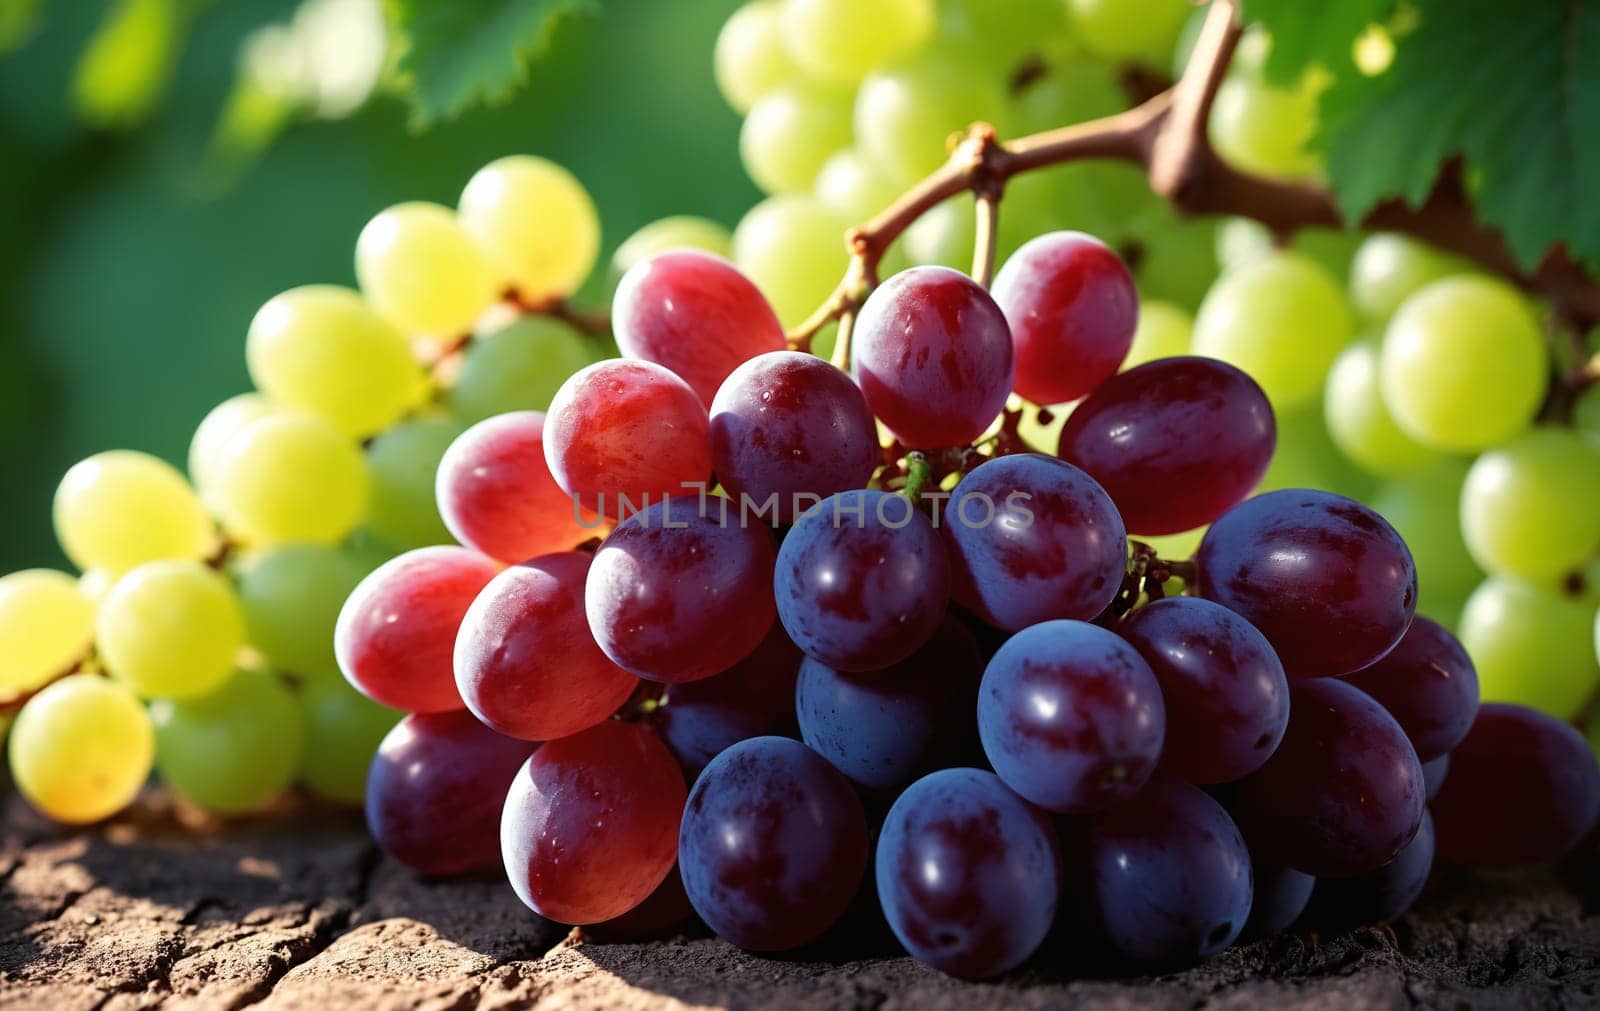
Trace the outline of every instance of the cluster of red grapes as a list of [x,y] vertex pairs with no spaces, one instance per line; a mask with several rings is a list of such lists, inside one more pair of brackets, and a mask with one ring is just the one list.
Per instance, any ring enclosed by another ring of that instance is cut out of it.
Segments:
[[[1418,574],[1403,539],[1367,506],[1323,491],[1282,490],[1250,498],[1275,449],[1274,412],[1252,378],[1213,358],[1167,357],[1118,373],[1136,327],[1137,292],[1120,259],[1096,239],[1065,231],[1035,238],[1005,263],[991,290],[946,267],[912,267],[875,289],[853,322],[853,374],[792,349],[764,296],[729,263],[699,251],[666,251],[632,268],[615,294],[614,323],[623,358],[589,366],[567,380],[548,410],[492,417],[458,438],[437,473],[441,515],[462,546],[415,550],[379,568],[351,596],[337,624],[337,654],[347,678],[373,698],[412,713],[382,746],[368,782],[367,815],[382,846],[426,873],[452,873],[501,857],[516,892],[537,913],[564,923],[670,926],[692,912],[728,941],[755,950],[791,949],[824,935],[868,889],[904,948],[925,963],[962,976],[992,976],[1026,960],[1056,924],[1091,931],[1123,957],[1148,964],[1193,960],[1313,914],[1321,922],[1395,917],[1417,898],[1435,857],[1496,866],[1549,860],[1576,847],[1600,815],[1600,767],[1573,728],[1525,707],[1479,704],[1474,666],[1448,630],[1415,614]],[[1055,455],[1027,451],[1003,419],[1012,392],[1044,405],[1074,402]],[[1193,561],[1163,561],[1128,536],[1175,533],[1211,524]]]

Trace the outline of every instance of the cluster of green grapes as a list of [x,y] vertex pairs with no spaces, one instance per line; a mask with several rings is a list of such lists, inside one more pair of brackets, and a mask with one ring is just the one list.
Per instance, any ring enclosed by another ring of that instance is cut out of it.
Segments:
[[359,291],[325,284],[294,288],[267,301],[250,324],[245,353],[256,389],[216,406],[194,432],[186,476],[158,458],[124,449],[97,454],[70,468],[55,494],[54,523],[62,549],[82,575],[32,569],[0,577],[0,702],[12,713],[8,758],[16,786],[37,809],[62,822],[102,819],[129,804],[154,768],[175,793],[201,809],[225,814],[258,808],[295,782],[338,802],[360,802],[373,751],[400,716],[349,688],[335,663],[333,627],[346,597],[369,571],[407,548],[452,542],[435,506],[434,473],[448,445],[471,423],[506,411],[544,408],[566,376],[599,357],[598,342],[549,312],[590,274],[599,250],[598,214],[583,187],[560,166],[528,156],[492,162],[471,178],[457,208],[406,202],[378,213],[359,234],[354,257]]

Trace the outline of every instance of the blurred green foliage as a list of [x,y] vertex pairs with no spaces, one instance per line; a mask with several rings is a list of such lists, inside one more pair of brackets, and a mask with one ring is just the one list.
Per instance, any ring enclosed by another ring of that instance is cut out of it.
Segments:
[[[218,172],[217,132],[225,110],[243,101],[236,81],[242,46],[255,29],[293,17],[293,0],[77,0],[67,3],[0,0],[0,465],[0,572],[35,564],[63,564],[50,530],[50,497],[63,469],[90,452],[115,447],[146,449],[181,465],[193,427],[212,404],[249,386],[242,355],[245,329],[256,308],[279,290],[309,282],[353,283],[352,250],[357,231],[372,214],[401,199],[427,199],[452,204],[472,170],[502,153],[535,152],[565,164],[589,186],[603,215],[607,252],[637,227],[662,215],[693,212],[731,224],[758,198],[737,162],[737,118],[719,99],[711,75],[712,41],[737,0],[606,0],[596,12],[559,18],[543,53],[510,103],[469,111],[424,133],[411,130],[412,110],[401,96],[382,91],[349,119],[284,120],[272,107],[250,106],[272,143]],[[112,30],[140,38],[133,51],[92,55]]]

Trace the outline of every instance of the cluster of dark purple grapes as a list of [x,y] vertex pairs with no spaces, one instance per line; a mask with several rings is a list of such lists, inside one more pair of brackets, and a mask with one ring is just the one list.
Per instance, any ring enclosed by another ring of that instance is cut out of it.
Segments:
[[[1029,242],[1001,270],[992,291],[947,268],[915,267],[877,287],[854,320],[853,374],[791,349],[763,295],[728,263],[698,252],[670,251],[636,266],[619,286],[613,316],[622,357],[580,370],[559,392],[548,414],[502,415],[464,433],[439,470],[440,511],[462,545],[408,553],[373,573],[344,607],[336,645],[345,675],[371,697],[412,712],[382,747],[368,782],[368,820],[385,848],[427,873],[462,871],[498,857],[528,906],[555,921],[633,930],[672,927],[693,913],[728,941],[755,950],[791,949],[819,938],[872,892],[897,939],[920,961],[960,976],[992,976],[1026,960],[1056,924],[1093,933],[1127,960],[1164,964],[1213,956],[1242,936],[1282,931],[1312,906],[1320,922],[1393,918],[1417,898],[1435,857],[1491,865],[1547,861],[1575,847],[1600,815],[1600,767],[1573,729],[1526,708],[1479,704],[1474,666],[1447,630],[1415,614],[1418,575],[1402,538],[1368,507],[1326,492],[1287,489],[1249,498],[1274,452],[1275,419],[1258,385],[1230,365],[1199,357],[1160,359],[1120,373],[1138,313],[1132,280],[1113,252],[1089,236],[1058,232]],[[1075,403],[1055,456],[1027,451],[998,419],[1014,390],[1039,403]],[[1130,538],[1209,526],[1195,559],[1169,564]]]

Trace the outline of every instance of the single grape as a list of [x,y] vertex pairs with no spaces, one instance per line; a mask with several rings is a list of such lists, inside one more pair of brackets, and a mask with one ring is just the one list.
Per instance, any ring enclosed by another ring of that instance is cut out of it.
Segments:
[[564,321],[532,314],[519,319],[470,344],[463,354],[459,373],[445,400],[451,414],[472,423],[513,411],[546,410],[564,379],[596,360],[596,344]]
[[249,563],[238,576],[238,594],[249,642],[275,669],[309,677],[338,674],[334,651],[334,631],[341,608],[366,573],[365,567],[346,552],[320,545],[292,544],[270,550]]
[[813,313],[839,282],[849,262],[843,236],[852,222],[807,195],[788,194],[766,199],[747,212],[733,232],[733,261],[765,294],[785,327],[795,327]]
[[374,839],[386,853],[424,875],[453,875],[491,865],[500,855],[501,813],[514,780],[536,745],[501,735],[483,726],[469,713],[462,711],[407,715],[384,737],[366,779],[365,816]]
[[854,371],[869,407],[906,444],[927,448],[964,445],[983,433],[1003,407],[1013,379],[1014,353],[1005,317],[988,293],[965,274],[943,267],[914,267],[894,276],[874,290],[861,309],[855,328]]
[[853,898],[868,862],[868,829],[861,805],[844,776],[799,742],[779,737],[757,737],[735,744],[713,759],[696,779],[684,810],[678,842],[679,865],[686,891],[697,913],[719,936],[741,947],[759,951],[786,950],[815,939],[840,918]]
[[1445,755],[1422,763],[1424,778],[1426,800],[1430,803],[1435,799],[1440,791],[1447,776],[1449,767],[1449,755]]
[[86,658],[93,643],[95,609],[70,575],[48,569],[28,569],[0,576],[0,699],[9,699],[31,692]]
[[581,369],[564,383],[551,404],[543,432],[544,457],[555,482],[583,506],[617,520],[673,495],[686,495],[696,486],[703,489],[711,468],[706,407],[694,390],[670,370],[647,361],[609,360]]
[[665,500],[624,520],[599,548],[589,573],[585,597],[588,622],[601,649],[621,668],[652,681],[675,682],[698,680],[725,670],[750,653],[768,633],[775,616],[772,585],[775,554],[769,529],[748,522],[726,498],[713,495],[696,502],[692,499]]
[[1309,80],[1295,86],[1281,87],[1250,76],[1235,75],[1225,80],[1217,91],[1209,122],[1208,136],[1217,153],[1232,166],[1257,174],[1291,180],[1304,180],[1317,176],[1321,160],[1308,146],[1316,130],[1318,93]]
[[637,264],[669,250],[696,249],[727,259],[732,257],[732,234],[723,224],[706,218],[689,215],[675,215],[652,221],[636,231],[620,244],[612,256],[611,273],[619,279]]
[[1479,866],[1523,866],[1547,862],[1570,852],[1587,836],[1600,816],[1600,771],[1594,754],[1575,729],[1555,718],[1520,705],[1487,703],[1482,706],[1471,730],[1451,756],[1449,775],[1432,806],[1440,856],[1453,862]]
[[1419,758],[1425,762],[1447,755],[1469,731],[1478,707],[1478,678],[1471,659],[1456,637],[1438,623],[1421,616],[1415,618],[1398,644],[1381,659],[1344,679],[1378,700],[1403,727]]
[[683,378],[708,408],[719,387],[738,366],[764,353],[782,350],[785,346],[784,333],[775,313],[757,287],[725,259],[695,250],[676,250],[659,254],[638,264],[622,280],[613,299],[613,327],[623,356],[658,363]]
[[1260,770],[1239,784],[1232,809],[1254,852],[1264,859],[1318,876],[1348,876],[1368,873],[1391,861],[1416,834],[1424,811],[1424,785],[1421,766],[1402,728],[1379,703],[1355,687],[1333,678],[1292,680],[1289,725],[1280,746]]
[[880,903],[895,935],[913,957],[940,970],[969,979],[1003,973],[1024,961],[1043,942],[1054,918],[1061,886],[1061,857],[1055,834],[1048,821],[990,772],[955,767],[930,774],[910,786],[891,807],[876,848],[875,872]]
[[1290,408],[1312,402],[1321,391],[1324,377],[1351,335],[1350,313],[1340,288],[1324,269],[1304,256],[1289,252],[1273,252],[1227,272],[1211,287],[1197,314],[1192,343],[1193,353],[1222,359],[1250,374],[1262,387],[1277,408]]
[[1352,878],[1329,878],[1319,881],[1305,915],[1309,921],[1324,929],[1351,927],[1395,920],[1412,907],[1427,883],[1434,861],[1436,838],[1432,817],[1425,811],[1416,834],[1389,863],[1374,871]]
[[[1195,312],[1217,279],[1220,267],[1215,250],[1216,225],[1208,218],[1178,218],[1163,202],[1157,201],[1142,212],[1143,219],[1128,239],[1140,253],[1134,271],[1135,279],[1142,297],[1172,302]],[[1138,181],[1147,197],[1149,192],[1141,174],[1135,168],[1130,174],[1115,177],[1130,182]],[[1106,166],[1126,173],[1132,166]]]
[[1006,640],[990,661],[980,686],[978,725],[983,747],[996,773],[1025,799],[1053,811],[1075,813],[1102,811],[1128,799],[1144,787],[1160,757],[1166,722],[1159,682],[1138,652],[1110,631],[1082,622],[1057,620],[1039,623]]
[[1465,270],[1463,265],[1418,240],[1394,233],[1375,233],[1361,242],[1351,263],[1348,286],[1353,307],[1364,319],[1375,324],[1384,324],[1409,296],[1430,282]]
[[868,71],[916,48],[933,33],[936,18],[934,0],[783,0],[780,10],[779,32],[789,55],[806,74],[845,85],[856,84]]
[[96,618],[96,646],[108,671],[145,698],[189,698],[204,695],[219,687],[232,673],[236,655],[245,640],[238,598],[225,578],[197,561],[169,560],[146,563],[121,578],[101,605]]
[[1194,317],[1182,307],[1166,301],[1145,298],[1139,305],[1138,321],[1128,353],[1120,369],[1125,371],[1150,361],[1189,354],[1194,324]]
[[949,594],[949,565],[944,544],[928,520],[903,498],[873,489],[838,493],[800,515],[778,552],[775,581],[778,616],[791,639],[809,656],[837,670],[860,671],[881,669],[904,660],[930,639],[945,612]]
[[905,660],[884,670],[858,674],[839,672],[809,657],[801,665],[795,698],[800,734],[807,745],[856,783],[873,790],[892,791],[917,775],[962,757],[972,736],[972,716],[984,663],[975,638],[959,619],[948,615],[927,643]]
[[197,496],[176,468],[159,459],[136,451],[116,450],[97,454],[75,464],[64,476],[55,493],[53,515],[56,536],[67,556],[82,570],[97,568],[119,574],[145,562],[165,558],[196,559],[206,556],[214,540],[212,524]]
[[300,709],[294,694],[272,673],[240,669],[211,693],[184,701],[156,700],[149,711],[156,733],[156,770],[181,797],[209,811],[225,814],[239,814],[259,807],[289,786],[299,766],[304,733]]
[[1532,421],[1547,387],[1548,354],[1537,322],[1520,295],[1502,282],[1476,276],[1458,276],[1431,282],[1407,298],[1389,321],[1378,363],[1383,397],[1399,428],[1421,444],[1449,452],[1475,452],[1505,442]]
[[630,697],[638,681],[611,662],[596,644],[584,614],[584,587],[593,555],[583,552],[567,552],[542,556],[504,570],[485,586],[465,615],[455,642],[454,665],[456,684],[468,708],[485,724],[506,735],[534,741],[551,740],[580,732],[608,718]]
[[109,817],[130,804],[151,772],[155,746],[150,716],[127,686],[94,674],[74,674],[48,685],[22,707],[9,731],[8,758],[11,779],[30,805],[57,822],[91,823]]
[[320,679],[304,685],[300,695],[305,738],[299,773],[299,780],[321,797],[346,804],[359,805],[363,800],[368,772],[380,744],[402,717],[401,713],[373,702],[352,689],[341,679]]
[[1184,0],[1066,0],[1074,37],[1096,56],[1113,61],[1152,61],[1158,66],[1165,66],[1191,9]]
[[991,291],[1006,317],[1016,350],[1015,392],[1033,402],[1046,405],[1066,403],[1083,397],[1118,370],[1130,348],[1138,321],[1138,296],[1128,268],[1111,248],[1092,236],[1079,232],[1064,231],[1041,235],[1022,246],[998,271]]
[[1477,458],[1467,476],[1461,495],[1461,529],[1473,559],[1490,572],[1535,581],[1554,579],[1581,566],[1600,546],[1600,450],[1576,433],[1564,428],[1537,427]]
[[965,271],[971,266],[975,241],[974,201],[969,193],[945,201],[932,208],[906,229],[902,243],[907,257],[913,264],[942,266]]
[[1334,442],[1350,459],[1369,472],[1383,476],[1400,475],[1424,469],[1440,459],[1439,453],[1414,441],[1398,427],[1384,402],[1380,388],[1378,369],[1379,349],[1375,343],[1357,342],[1346,348],[1335,361],[1328,375],[1324,393],[1324,411],[1328,431]]
[[1485,701],[1512,702],[1530,706],[1561,719],[1575,718],[1600,685],[1600,663],[1591,647],[1591,628],[1595,618],[1595,600],[1570,596],[1556,589],[1494,576],[1479,586],[1468,599],[1458,624],[1461,642],[1477,668],[1481,694]]
[[1224,513],[1207,531],[1196,559],[1199,571],[1198,594],[1242,615],[1260,630],[1273,645],[1291,678],[1306,678],[1346,674],[1371,664],[1397,644],[1412,619],[1417,599],[1417,573],[1408,549],[1395,531],[1380,516],[1359,503],[1330,493],[1304,489],[1290,489],[1257,496]]
[[859,389],[847,375],[815,355],[780,350],[756,356],[735,369],[718,390],[711,406],[710,427],[712,462],[719,481],[730,496],[770,514],[771,522],[791,523],[811,502],[867,484],[879,462],[880,450],[875,420]]
[[367,575],[345,603],[338,617],[334,641],[339,668],[354,688],[381,704],[414,713],[434,713],[460,709],[464,704],[456,687],[452,658],[458,630],[472,602],[499,570],[495,562],[468,549],[451,546],[420,548],[398,556]]
[[1028,453],[997,457],[978,466],[959,481],[942,513],[956,579],[956,595],[994,626],[1015,631],[1051,618],[1091,619],[1105,609],[1120,588],[1127,558],[1127,541],[1121,517],[1107,494],[1093,478],[1070,464],[1040,454]]
[[361,438],[382,431],[422,399],[426,380],[404,336],[369,307],[357,292],[331,285],[311,285],[288,290],[265,303],[252,319],[246,341],[246,358],[252,380],[275,404],[318,415],[347,436]]
[[1370,500],[1373,508],[1388,520],[1405,541],[1415,560],[1419,579],[1419,610],[1445,625],[1455,625],[1463,602],[1485,576],[1468,553],[1461,530],[1460,513],[1461,492],[1468,470],[1467,461],[1451,457],[1442,460],[1429,469],[1385,483]]
[[[862,83],[856,95],[853,122],[857,145],[897,184],[908,185],[937,169],[948,158],[948,138],[979,121],[993,121],[1004,114],[1007,102],[998,76],[975,64],[958,50],[945,47],[875,70]],[[851,34],[863,38],[874,33],[857,31]],[[1005,133],[1005,123],[996,125]]]
[[774,735],[789,736],[796,735],[796,683],[803,656],[776,622],[760,646],[724,672],[702,680],[669,685],[652,718],[653,725],[691,780],[717,755],[734,744],[753,737]]
[[436,472],[446,451],[465,426],[449,415],[431,414],[407,418],[377,437],[366,450],[371,487],[368,524],[373,532],[386,541],[403,549],[450,543],[450,534],[441,518],[435,500]]
[[323,419],[307,414],[283,412],[266,416],[243,427],[229,443],[217,466],[212,501],[230,535],[258,549],[291,542],[334,544],[346,537],[366,516],[370,495],[370,480],[364,458],[358,447]]
[[849,221],[865,222],[891,205],[900,194],[900,188],[863,152],[856,148],[847,148],[832,154],[822,166],[816,177],[814,188],[817,199],[830,210]]
[[190,480],[203,501],[212,506],[215,478],[222,455],[233,436],[251,422],[268,415],[277,409],[265,395],[252,392],[234,396],[211,409],[196,429],[190,443],[187,466]]
[[1303,872],[1258,860],[1252,865],[1253,895],[1250,917],[1240,937],[1248,939],[1271,937],[1283,932],[1299,919],[1309,903],[1318,879]]
[[851,90],[799,78],[777,85],[757,99],[748,111],[740,133],[740,157],[750,178],[766,193],[803,192],[811,188],[829,155],[851,144]]
[[520,299],[533,303],[570,294],[576,290],[594,266],[600,247],[600,220],[589,194],[571,174],[551,161],[524,155],[513,155],[490,162],[470,178],[459,200],[459,223],[484,251],[496,271],[515,288]]
[[724,99],[737,113],[746,114],[757,99],[784,81],[798,74],[785,48],[780,20],[781,0],[753,0],[740,6],[723,25],[716,40],[713,63],[716,82]]
[[355,271],[361,291],[376,311],[404,333],[449,338],[470,331],[477,317],[497,299],[500,280],[476,242],[465,232],[451,209],[427,202],[406,202],[385,209],[367,223],[358,236],[355,252]]
[[683,778],[669,751],[647,727],[607,720],[575,735],[542,745],[517,774],[505,799],[500,839],[507,874],[520,899],[538,914],[565,923],[592,924],[622,915],[648,898],[672,870],[686,793]]
[[1289,717],[1289,690],[1283,667],[1264,636],[1244,619],[1216,603],[1201,599],[1177,597],[1154,601],[1130,614],[1116,630],[1144,657],[1159,682],[1168,719],[1160,766],[1162,776],[1190,783],[1222,783],[1237,780],[1256,770],[1270,757],[1282,739]]
[[1242,371],[1212,359],[1184,356],[1149,363],[1107,379],[1074,410],[1061,433],[1058,455],[1086,471],[1103,485],[1132,534],[1171,534],[1208,524],[1249,495],[1265,475],[1277,441],[1273,410],[1260,386]]
[[1196,786],[1156,780],[1118,807],[1082,819],[1063,833],[1067,886],[1083,900],[1082,917],[1120,954],[1135,961],[1172,964],[1192,962],[1217,955],[1238,937],[1250,916],[1253,892],[1251,856],[1239,831],[1222,806]]
[[478,423],[454,441],[439,464],[435,489],[439,512],[450,533],[463,544],[507,564],[569,548],[606,532],[601,518],[579,507],[556,483],[545,460],[543,434],[546,416],[537,411],[510,412]]

